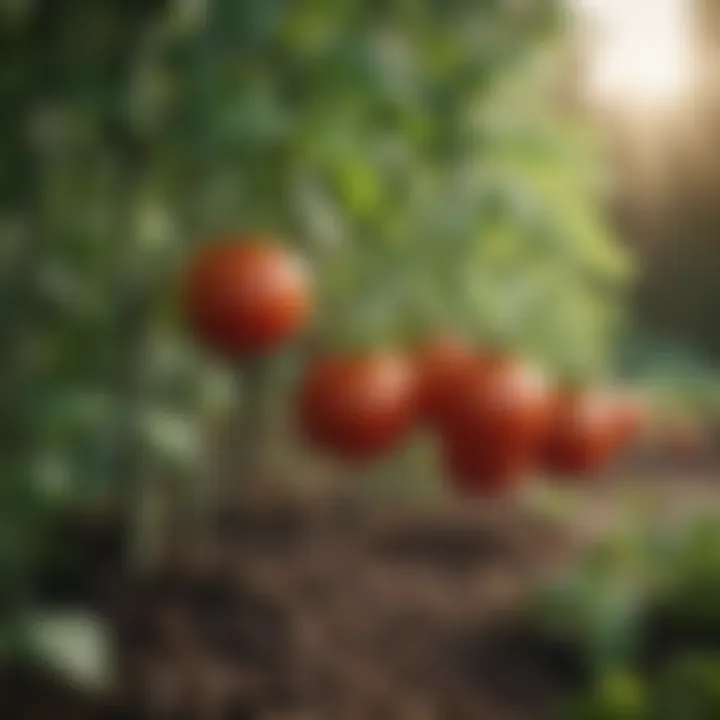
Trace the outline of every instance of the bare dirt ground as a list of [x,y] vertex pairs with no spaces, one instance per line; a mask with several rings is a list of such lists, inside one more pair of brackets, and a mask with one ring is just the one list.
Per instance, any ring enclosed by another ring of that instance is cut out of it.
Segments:
[[[540,720],[553,717],[558,703],[586,680],[575,648],[537,634],[524,620],[526,593],[540,580],[569,569],[588,544],[641,514],[647,523],[672,523],[699,512],[720,511],[720,474],[710,462],[683,469],[661,464],[620,468],[609,477],[563,496],[564,511],[559,518],[547,509],[558,501],[533,490],[518,502],[460,503],[431,508],[364,508],[340,499],[309,503],[272,491],[256,498],[241,510],[224,514],[219,541],[178,549],[162,570],[112,598],[123,660],[123,708],[111,716],[203,719],[424,720]],[[109,712],[66,688],[43,715],[42,691],[27,691],[24,714],[2,714],[9,718],[110,717]]]
[[361,719],[541,718],[577,678],[579,671],[561,650],[519,628],[519,613],[527,587],[563,563],[567,542],[557,527],[504,502],[481,508],[457,506],[428,510],[365,511],[344,503],[306,506],[274,500],[251,505],[224,519],[221,542],[179,554],[177,562],[136,589],[121,624],[128,695],[143,712],[170,716],[180,708],[194,708],[194,717]]
[[[129,667],[131,694],[143,708],[150,697],[159,702],[153,673],[165,673],[176,685],[164,698],[166,703],[207,708],[210,702],[222,717],[235,717],[233,707],[243,707],[248,718],[374,718],[530,720],[554,717],[558,702],[584,682],[584,672],[575,649],[536,633],[526,622],[523,613],[528,592],[541,580],[568,571],[586,547],[615,528],[644,522],[656,527],[720,508],[720,475],[704,464],[680,473],[675,466],[655,465],[622,469],[562,498],[566,508],[560,517],[548,511],[548,490],[530,491],[520,500],[446,504],[432,508],[361,508],[339,501],[310,508],[269,500],[227,519],[223,541],[191,563],[184,554],[175,570],[186,584],[213,587],[213,618],[224,617],[212,631],[187,604],[179,611],[177,600],[187,591],[168,590],[153,613],[175,612],[175,633],[186,632],[189,663],[185,678],[200,677],[203,666],[207,677],[190,692],[188,683],[177,679],[182,671],[148,663]],[[268,632],[263,635],[261,619],[251,622],[255,639],[231,638],[234,619],[242,614],[243,597],[266,621]],[[149,650],[141,639],[129,654],[136,658]],[[214,646],[213,631],[226,643],[224,651]],[[274,650],[257,650],[271,636]],[[156,650],[170,639],[155,635]],[[145,623],[148,603],[143,600],[140,616]]]

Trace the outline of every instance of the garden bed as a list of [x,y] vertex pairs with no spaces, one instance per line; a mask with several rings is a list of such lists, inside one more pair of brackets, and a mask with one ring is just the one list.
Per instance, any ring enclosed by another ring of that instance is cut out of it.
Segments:
[[581,684],[584,677],[575,652],[559,643],[548,642],[523,625],[523,601],[530,586],[566,561],[567,541],[555,527],[508,507],[492,506],[484,512],[459,508],[428,511],[369,511],[337,501],[321,505],[274,499],[226,515],[220,524],[220,539],[186,551],[178,550],[163,569],[135,583],[121,603],[118,625],[124,696],[132,710],[142,716],[179,717],[247,718],[443,718],[550,718],[556,703]]
[[[105,518],[70,523],[86,562],[75,574],[60,566],[44,583],[45,604],[82,603],[112,619],[120,658],[121,680],[113,716],[99,698],[76,690],[45,672],[25,673],[2,684],[17,689],[4,706],[28,708],[10,718],[311,718],[493,718],[537,719],[558,717],[558,706],[591,687],[590,659],[580,637],[552,632],[528,608],[527,600],[541,581],[574,574],[597,539],[608,537],[634,491],[644,489],[653,500],[653,526],[662,526],[718,502],[717,484],[711,476],[662,481],[610,479],[574,496],[571,515],[555,522],[526,503],[501,502],[400,508],[328,498],[320,502],[270,491],[219,517],[216,535],[174,546],[159,568],[119,585],[110,578],[119,561],[121,527]],[[662,598],[650,598],[641,615],[638,673],[650,679],[681,653],[701,649],[720,650],[717,629],[662,608]],[[69,544],[70,531],[61,531]]]

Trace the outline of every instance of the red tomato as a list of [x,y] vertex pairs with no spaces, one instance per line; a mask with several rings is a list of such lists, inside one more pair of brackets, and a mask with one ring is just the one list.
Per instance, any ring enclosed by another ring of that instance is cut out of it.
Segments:
[[333,356],[321,358],[310,365],[302,381],[299,396],[299,420],[305,436],[316,444],[345,457],[362,458],[375,456],[392,449],[409,430],[416,417],[416,391],[415,374],[412,364],[403,357],[390,354],[371,354],[356,356]]
[[560,392],[552,405],[551,418],[547,437],[541,453],[541,463],[546,470],[559,475],[586,475],[599,471],[608,460],[616,446],[617,438],[616,420],[611,403],[606,396],[588,391]]
[[191,261],[185,280],[185,311],[189,324],[199,340],[212,350],[231,357],[239,357],[272,351],[302,329],[308,319],[312,305],[308,279],[299,258],[283,247],[258,241],[239,242],[232,240],[202,247]]
[[443,335],[434,338],[418,350],[415,357],[418,375],[418,411],[423,420],[436,427],[442,427],[447,417],[448,405],[452,400],[455,387],[461,381],[463,373],[474,360],[471,348],[460,338],[450,335]]
[[465,487],[473,486],[481,490],[514,484],[531,465],[544,435],[548,414],[548,394],[544,377],[538,370],[518,360],[502,358],[487,358],[477,362],[471,370],[465,372],[463,383],[455,394],[449,411],[445,437],[448,448],[448,459],[453,477]]

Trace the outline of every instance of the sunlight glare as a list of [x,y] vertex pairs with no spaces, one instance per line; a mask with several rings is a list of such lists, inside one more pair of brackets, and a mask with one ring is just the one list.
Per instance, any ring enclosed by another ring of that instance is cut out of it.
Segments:
[[621,102],[627,104],[657,105],[678,100],[687,87],[690,77],[690,23],[689,0],[577,0],[581,14],[581,19],[592,34],[587,81],[587,90],[592,99],[602,102]]

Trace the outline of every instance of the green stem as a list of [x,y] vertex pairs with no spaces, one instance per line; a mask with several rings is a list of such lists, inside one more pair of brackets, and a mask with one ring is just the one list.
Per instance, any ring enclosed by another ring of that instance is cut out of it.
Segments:
[[237,373],[238,387],[238,404],[237,413],[232,424],[230,441],[230,472],[233,487],[237,488],[236,483],[241,483],[241,488],[256,481],[261,474],[265,463],[267,412],[268,367],[266,358],[253,357],[245,360],[239,365]]
[[117,456],[113,472],[113,485],[120,493],[127,532],[125,566],[131,572],[141,570],[150,560],[156,546],[158,531],[149,515],[150,492],[138,422],[145,387],[146,343],[146,330],[144,321],[137,326],[133,322],[125,336],[127,355],[122,359],[117,387],[117,423],[116,428]]
[[156,294],[154,279],[143,274],[134,264],[139,240],[136,230],[137,211],[140,192],[148,161],[147,146],[127,127],[121,127],[115,138],[123,156],[119,159],[118,196],[118,227],[126,239],[117,258],[114,281],[119,299],[116,324],[118,340],[122,349],[118,359],[115,389],[117,457],[113,473],[113,487],[118,490],[126,524],[125,569],[130,572],[140,571],[148,564],[158,548],[161,530],[156,519],[149,517],[151,502],[151,490],[148,486],[149,476],[141,434],[138,424],[147,387],[147,369],[149,340]]

